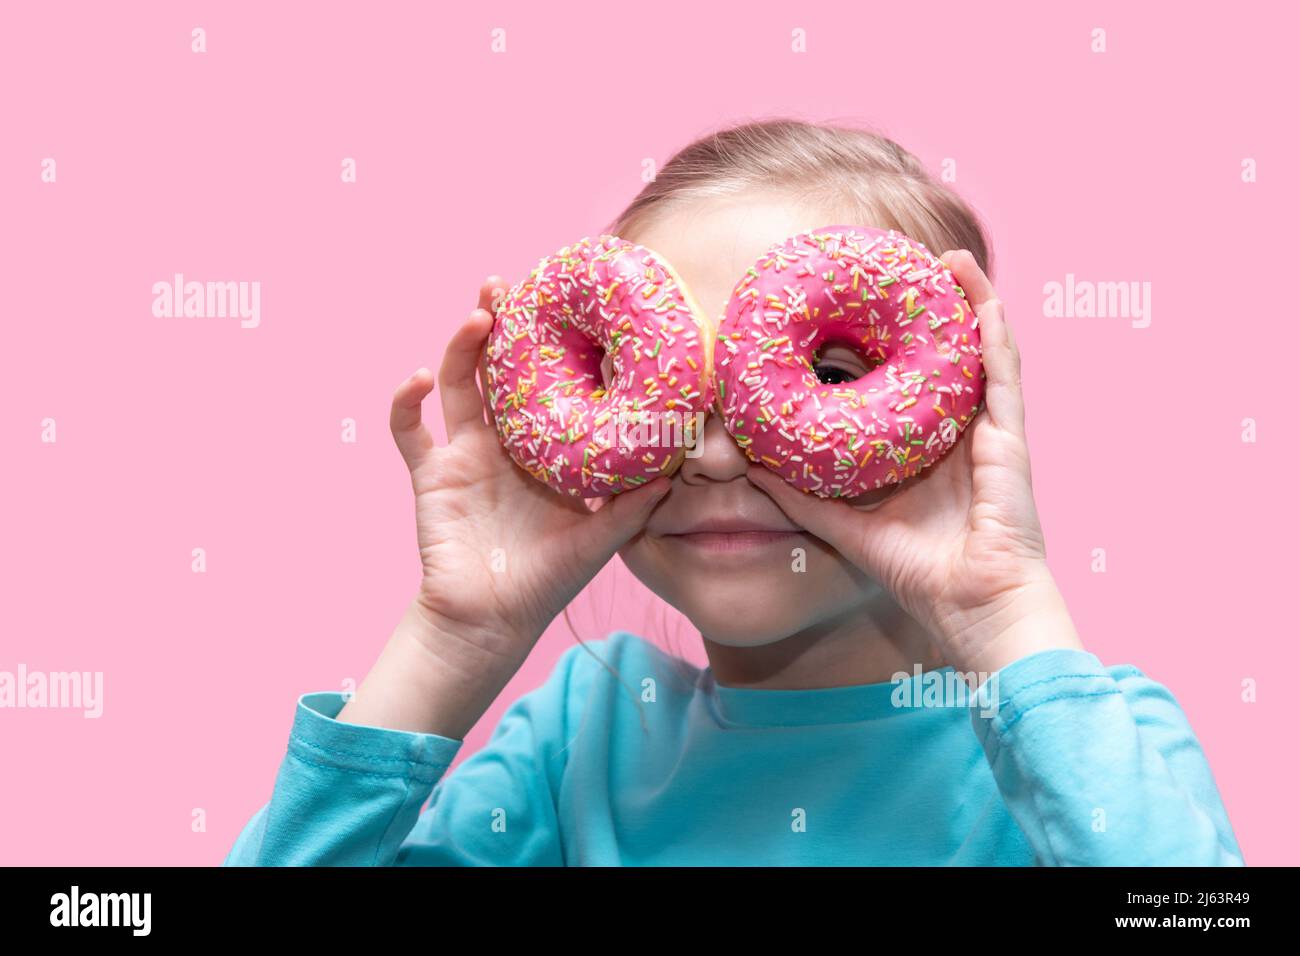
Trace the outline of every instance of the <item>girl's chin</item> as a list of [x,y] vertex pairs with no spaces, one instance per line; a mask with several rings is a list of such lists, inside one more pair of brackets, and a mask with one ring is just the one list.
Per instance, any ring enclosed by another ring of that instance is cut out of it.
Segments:
[[794,533],[781,542],[760,542],[748,550],[709,551],[692,545],[663,545],[662,540],[642,541],[622,552],[623,563],[648,589],[688,618],[696,628],[720,644],[759,646],[802,631],[827,615],[864,601],[869,585],[846,561],[834,559],[828,547],[805,533]]
[[730,645],[760,645],[797,633],[810,625],[813,619],[810,612],[819,604],[815,597],[793,586],[778,588],[761,584],[746,586],[738,582],[728,581],[724,575],[703,593],[679,596],[679,600],[671,602],[686,616],[699,631],[719,643]]
[[798,631],[799,627],[782,628],[779,621],[768,619],[761,621],[730,617],[719,620],[713,613],[700,616],[687,615],[692,625],[712,643],[729,647],[758,647],[774,643]]

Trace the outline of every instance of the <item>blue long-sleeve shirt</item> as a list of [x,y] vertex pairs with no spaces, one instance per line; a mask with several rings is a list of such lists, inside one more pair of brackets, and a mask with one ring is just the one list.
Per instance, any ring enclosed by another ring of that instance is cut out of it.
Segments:
[[734,689],[628,632],[586,644],[618,673],[621,682],[579,645],[565,651],[545,683],[508,708],[486,746],[446,773],[463,740],[336,721],[346,699],[338,692],[308,693],[299,698],[287,749],[271,796],[242,830],[223,865],[1244,865],[1242,856],[1202,749],[1172,693],[1131,665],[1104,667],[1093,653],[1066,649],[1038,652],[1005,666],[987,686],[997,698],[971,693],[953,679],[935,696],[951,666],[900,681],[810,690]]

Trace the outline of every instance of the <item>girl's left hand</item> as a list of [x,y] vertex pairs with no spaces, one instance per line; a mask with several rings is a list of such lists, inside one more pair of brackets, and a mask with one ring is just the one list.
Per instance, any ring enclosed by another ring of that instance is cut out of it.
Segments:
[[882,499],[878,493],[853,499],[822,498],[798,490],[764,466],[751,464],[747,474],[792,520],[826,542],[888,590],[903,609],[927,629],[947,662],[960,672],[991,673],[1025,655],[1054,647],[1082,648],[1061,595],[1048,568],[1042,531],[1032,494],[1018,351],[991,283],[968,250],[958,250],[940,257],[952,270],[979,318],[985,374],[985,405],[947,454],[938,462]]

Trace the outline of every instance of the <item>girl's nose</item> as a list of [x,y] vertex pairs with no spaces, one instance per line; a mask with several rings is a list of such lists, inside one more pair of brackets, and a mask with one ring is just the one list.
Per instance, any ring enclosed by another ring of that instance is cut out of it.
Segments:
[[706,417],[702,434],[693,453],[695,457],[686,457],[678,473],[686,484],[704,484],[710,482],[727,482],[746,475],[749,463],[748,459],[726,430],[719,415],[713,410]]

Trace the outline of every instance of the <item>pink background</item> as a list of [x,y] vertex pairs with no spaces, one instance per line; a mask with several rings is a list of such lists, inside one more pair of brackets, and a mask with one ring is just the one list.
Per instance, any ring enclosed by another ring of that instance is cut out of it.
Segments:
[[[362,680],[418,583],[409,483],[386,426],[391,389],[422,363],[433,368],[487,273],[517,278],[542,255],[607,223],[640,188],[641,167],[720,124],[778,114],[872,122],[935,169],[955,159],[958,189],[988,221],[996,258],[994,280],[1022,348],[1034,477],[1054,568],[1087,644],[1106,664],[1132,662],[1174,690],[1203,742],[1249,865],[1300,863],[1295,817],[1295,709],[1283,693],[1296,675],[1294,480],[1296,319],[1291,222],[1297,208],[1294,13],[1236,5],[1199,16],[1116,3],[1058,4],[751,4],[735,19],[696,3],[549,5],[176,3],[5,5],[0,18],[0,230],[5,306],[0,431],[4,468],[0,669],[103,671],[104,716],[92,721],[71,710],[0,710],[0,862],[20,864],[216,864],[271,791],[299,694]],[[616,566],[600,575],[574,616],[585,638],[620,625],[663,641],[664,625],[699,663],[699,638]],[[237,319],[155,319],[151,286],[179,271],[194,279],[262,282],[261,327],[241,330]],[[1083,280],[1152,282],[1153,324],[1136,330],[1127,319],[1044,318],[1042,286],[1071,272]],[[572,636],[561,619],[464,745],[462,759],[482,745],[507,703],[542,680]],[[1089,52],[1092,28],[1107,29],[1108,53]],[[190,52],[192,27],[207,29],[208,53]],[[191,548],[207,549],[208,573],[191,573]],[[358,420],[358,443],[340,441],[342,418]],[[506,28],[507,53],[490,52],[491,28]],[[342,158],[357,159],[358,183],[341,183]],[[1108,573],[1089,571],[1094,547],[1107,549]],[[57,419],[57,444],[40,442],[43,418]],[[1242,679],[1258,680],[1258,703],[1241,702]],[[1258,442],[1242,443],[1242,418],[1258,420]],[[794,27],[807,30],[807,54],[789,50]],[[57,184],[40,182],[45,157],[57,160]],[[1258,161],[1258,183],[1241,182],[1244,158]],[[207,832],[191,832],[193,808],[206,811]]]

